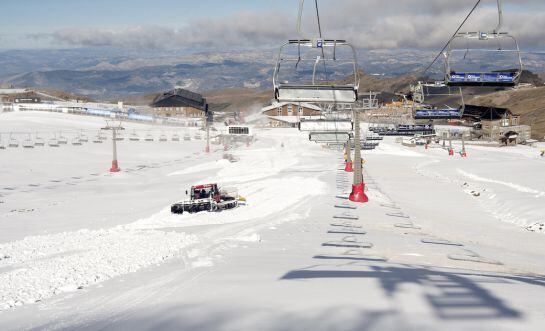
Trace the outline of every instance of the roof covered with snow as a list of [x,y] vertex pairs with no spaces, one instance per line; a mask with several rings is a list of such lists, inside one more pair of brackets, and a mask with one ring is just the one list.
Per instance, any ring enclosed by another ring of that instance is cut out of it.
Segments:
[[177,88],[171,91],[162,94],[155,98],[152,104],[152,107],[190,107],[206,111],[208,107],[206,100],[202,95],[186,90]]

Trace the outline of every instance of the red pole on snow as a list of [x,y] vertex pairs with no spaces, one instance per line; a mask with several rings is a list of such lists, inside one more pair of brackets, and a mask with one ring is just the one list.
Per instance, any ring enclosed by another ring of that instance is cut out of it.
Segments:
[[359,116],[356,110],[353,108],[354,125],[354,129],[355,133],[354,138],[355,155],[354,160],[355,165],[354,174],[354,182],[352,186],[352,191],[349,197],[349,201],[360,203],[365,203],[369,201],[368,197],[365,193],[365,183],[363,179],[363,168],[361,154],[361,140],[360,123]]
[[450,134],[450,131],[449,133],[449,156],[454,156],[454,152],[452,144],[452,138]]
[[113,126],[109,124],[104,128],[101,129],[103,130],[107,130],[112,131],[112,145],[113,149],[112,154],[112,164],[110,169],[108,170],[112,173],[116,173],[121,171],[121,170],[118,163],[117,156],[117,130],[123,130],[125,129],[121,126],[120,122],[118,126]]
[[117,157],[116,134],[116,130],[114,129],[112,130],[113,150],[113,154],[112,165],[109,171],[113,173],[120,172],[121,169],[119,167]]
[[467,156],[466,150],[465,147],[465,141],[463,133],[462,136],[462,148],[461,157],[466,158]]

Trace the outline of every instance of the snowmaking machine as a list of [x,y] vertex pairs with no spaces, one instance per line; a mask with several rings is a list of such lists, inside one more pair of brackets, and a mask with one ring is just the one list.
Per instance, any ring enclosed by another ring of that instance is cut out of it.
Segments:
[[[171,206],[171,212],[175,214],[183,214],[184,212],[195,213],[203,211],[207,211],[212,212],[233,209],[246,202],[246,199],[238,195],[237,189],[229,188],[225,188],[219,189],[217,184],[207,184],[203,185],[191,186],[190,199],[188,200],[182,201],[175,203]],[[189,194],[187,190],[185,194]]]

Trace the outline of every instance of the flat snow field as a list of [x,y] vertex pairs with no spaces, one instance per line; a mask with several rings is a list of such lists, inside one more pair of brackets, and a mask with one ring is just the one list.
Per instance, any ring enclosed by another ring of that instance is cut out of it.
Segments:
[[[406,148],[387,138],[376,150],[364,153],[368,204],[358,205],[347,201],[352,175],[343,172],[342,152],[329,150],[308,141],[307,135],[290,129],[256,129],[257,141],[250,146],[240,145],[224,153],[223,146],[213,145],[211,154],[204,154],[204,140],[158,142],[162,128],[127,123],[127,133],[155,134],[156,142],[122,140],[118,145],[121,173],[109,174],[111,141],[57,147],[9,148],[0,151],[0,330],[439,330],[545,330],[545,158],[539,157],[539,148],[519,147],[503,148],[468,146],[468,158],[452,157],[440,146]],[[215,182],[238,189],[248,205],[220,213],[170,215],[170,204],[185,197],[185,190],[193,184]],[[0,132],[33,131],[95,132],[105,124],[103,119],[44,113],[0,113]],[[238,163],[224,159],[225,153],[233,154]],[[193,137],[198,131],[185,129]]]

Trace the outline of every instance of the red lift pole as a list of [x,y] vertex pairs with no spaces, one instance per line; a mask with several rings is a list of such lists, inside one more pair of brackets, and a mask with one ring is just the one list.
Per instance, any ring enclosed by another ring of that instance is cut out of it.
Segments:
[[101,129],[108,131],[112,131],[112,145],[113,149],[112,156],[112,165],[109,171],[113,173],[116,173],[121,171],[121,170],[118,163],[117,156],[117,131],[124,130],[125,130],[121,125],[121,121],[118,125],[114,125],[107,122],[107,126]]
[[353,108],[354,128],[355,133],[354,136],[354,146],[355,150],[354,163],[354,180],[351,193],[349,197],[350,201],[361,203],[365,203],[369,201],[369,200],[365,193],[365,184],[363,178],[363,174],[361,152],[361,140],[360,121],[358,112]]

